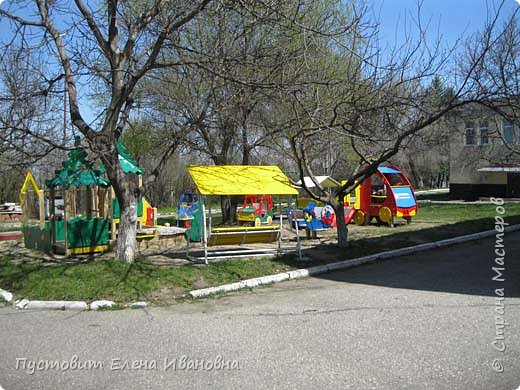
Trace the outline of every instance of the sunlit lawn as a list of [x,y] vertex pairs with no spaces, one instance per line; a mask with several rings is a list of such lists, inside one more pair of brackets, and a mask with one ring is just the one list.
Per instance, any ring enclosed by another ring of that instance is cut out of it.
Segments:
[[[350,248],[337,248],[334,242],[335,232],[331,230],[319,235],[321,240],[304,241],[305,261],[299,261],[293,254],[275,258],[229,259],[204,265],[192,264],[177,266],[154,265],[146,258],[138,259],[132,266],[109,259],[98,258],[89,261],[85,258],[67,263],[46,262],[35,251],[30,257],[9,247],[8,255],[0,255],[0,287],[14,293],[17,298],[72,300],[110,299],[120,303],[143,300],[158,304],[170,304],[185,297],[186,293],[191,289],[217,285],[294,269],[346,259],[437,240],[492,229],[497,212],[494,205],[456,204],[421,204],[419,214],[410,225],[399,223],[393,228],[375,225],[365,226],[349,225]],[[511,223],[520,223],[520,203],[509,203],[504,206],[506,211],[504,218]]]

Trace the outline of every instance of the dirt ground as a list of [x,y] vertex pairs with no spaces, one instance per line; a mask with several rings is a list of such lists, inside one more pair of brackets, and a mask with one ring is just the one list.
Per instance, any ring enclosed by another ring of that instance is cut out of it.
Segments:
[[[178,266],[194,263],[186,258],[186,240],[182,237],[154,244],[139,244],[137,250],[138,256],[145,258],[148,263],[163,266]],[[113,258],[113,252],[86,256],[66,257],[58,255],[47,254],[25,248],[22,241],[2,241],[0,245],[0,256],[12,256],[19,261],[34,262],[42,260],[51,264],[58,262],[76,263],[90,260],[94,258]],[[431,228],[441,224],[422,221],[415,221],[411,224],[401,223],[392,228],[378,225],[360,226],[350,224],[348,228],[349,241],[376,239],[382,244],[397,233],[404,233]],[[336,245],[337,241],[335,228],[319,232],[316,239],[306,239],[304,230],[300,232],[300,240],[303,253],[302,261],[325,258],[330,260],[344,258],[344,251],[339,251]],[[295,248],[297,239],[295,232],[286,228],[283,233],[282,246]],[[421,235],[407,235],[407,241],[410,245],[428,242],[428,238]],[[266,248],[276,249],[277,243],[271,244],[250,244],[246,246],[251,249]],[[202,246],[198,243],[191,243],[190,248],[195,253],[201,254]],[[233,248],[220,246],[210,248],[228,250]],[[235,249],[244,249],[241,245]]]

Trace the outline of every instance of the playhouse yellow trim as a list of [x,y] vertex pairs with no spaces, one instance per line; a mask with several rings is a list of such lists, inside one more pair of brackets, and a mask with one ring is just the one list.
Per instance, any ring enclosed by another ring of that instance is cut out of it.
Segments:
[[137,221],[141,223],[141,224],[145,224],[147,219],[147,211],[149,208],[153,208],[149,202],[143,197],[142,200],[142,213],[141,217],[137,217]]
[[109,248],[108,245],[101,245],[97,246],[93,246],[76,248],[69,248],[69,252],[74,255],[83,254],[95,253],[104,252],[108,251]]
[[[26,205],[25,202],[25,196],[27,193],[28,187],[30,184],[38,197],[39,211],[40,228],[43,229],[45,221],[45,215],[44,194],[43,190],[40,190],[31,172],[27,171],[19,196],[19,201],[23,211]],[[24,223],[26,222],[25,216],[23,217]]]

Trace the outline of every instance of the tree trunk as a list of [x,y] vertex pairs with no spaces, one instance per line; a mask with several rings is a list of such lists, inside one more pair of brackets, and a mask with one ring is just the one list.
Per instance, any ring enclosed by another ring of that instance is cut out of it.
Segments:
[[[123,261],[127,263],[133,263],[135,258],[136,236],[137,206],[137,202],[134,196],[134,197],[126,207],[121,206],[121,213],[117,239],[115,256],[116,260]],[[122,203],[120,199],[120,205]]]
[[[344,205],[342,201],[333,201],[331,203],[336,215],[337,234],[338,246],[341,248],[345,248],[349,246],[348,241],[348,228],[346,224],[345,225],[345,220]],[[344,196],[343,194],[340,194],[340,198]]]
[[221,206],[223,219],[223,223],[228,224],[233,224],[237,222],[237,206],[240,202],[240,198],[233,196],[221,196]]
[[221,196],[221,204],[222,220],[224,224],[230,223],[231,216],[231,212],[230,197],[228,196]]
[[414,160],[410,157],[409,156],[408,161],[412,177],[413,183],[416,188],[421,188],[425,185],[424,184],[423,180],[416,167]]
[[119,163],[119,156],[116,149],[108,156],[104,156],[103,161],[112,186],[119,204],[120,212],[120,220],[116,245],[115,259],[121,261],[128,263],[133,263],[135,258],[136,236],[137,214],[137,210],[139,191],[139,185],[134,176],[129,174],[124,174]]

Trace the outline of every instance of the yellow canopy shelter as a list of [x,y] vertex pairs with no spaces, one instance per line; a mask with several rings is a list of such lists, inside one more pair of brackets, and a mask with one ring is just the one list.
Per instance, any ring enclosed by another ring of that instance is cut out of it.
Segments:
[[[188,171],[201,195],[210,196],[235,195],[297,195],[298,191],[293,187],[285,174],[276,166],[237,166],[233,165],[215,166],[205,166],[193,165],[188,167]],[[282,232],[282,216],[280,212],[280,226],[275,226],[212,228],[211,217],[211,210],[209,210],[209,226],[207,224],[205,204],[201,201],[201,212],[202,219],[200,229],[201,237],[205,255],[200,257],[190,255],[190,245],[188,239],[187,254],[188,259],[203,260],[206,265],[209,259],[232,257],[239,257],[264,256],[268,253],[281,253],[287,250],[296,250],[301,258],[301,249],[298,231],[296,248],[281,248]],[[254,243],[272,243],[278,241],[277,248],[263,248],[223,250],[209,251],[207,246],[222,245],[240,245]]]
[[205,195],[258,195],[262,194],[277,195],[297,195],[298,191],[293,187],[285,174],[276,166],[242,166],[238,165],[206,166],[192,165],[187,168],[200,194]]

